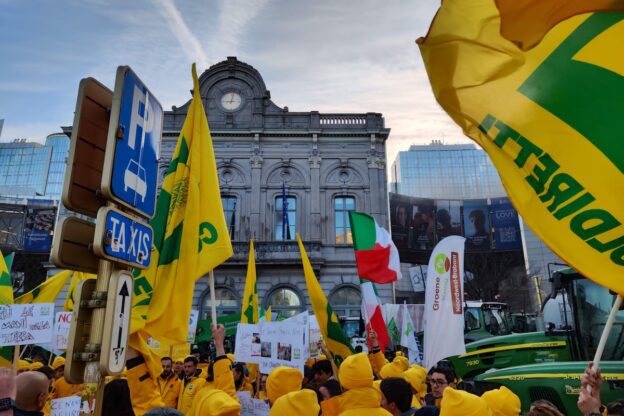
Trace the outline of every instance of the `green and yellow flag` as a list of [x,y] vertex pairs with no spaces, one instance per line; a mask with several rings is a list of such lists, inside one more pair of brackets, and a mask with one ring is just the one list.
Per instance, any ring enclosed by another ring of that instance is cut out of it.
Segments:
[[[148,334],[166,345],[176,345],[186,343],[187,325],[175,324],[189,321],[195,281],[226,260],[233,254],[231,242],[222,207],[213,146],[205,112],[202,102],[196,70],[193,64],[194,94],[158,198],[155,217],[150,221],[154,232],[151,264],[147,270],[135,271],[133,310],[131,334],[143,330],[143,340]],[[140,351],[147,351],[144,344]]]
[[311,265],[303,244],[298,233],[297,239],[301,255],[308,294],[310,298],[311,305],[319,325],[320,331],[328,349],[333,356],[334,361],[339,365],[345,358],[353,353],[351,345],[340,324],[336,315],[333,311],[324,294]]
[[69,270],[64,270],[51,277],[41,284],[30,291],[20,296],[15,299],[15,304],[46,303],[55,303],[56,300],[69,279],[73,272]]
[[72,277],[68,290],[66,299],[64,305],[64,311],[73,311],[74,303],[75,301],[74,296],[76,292],[77,287],[80,281],[89,279],[93,279],[97,278],[97,275],[88,273],[74,271]]
[[246,323],[257,324],[259,321],[258,296],[257,291],[255,257],[254,244],[252,239],[250,243],[249,255],[246,279],[242,305],[241,318],[241,323]]
[[[552,28],[538,45],[526,52],[501,35],[501,15],[493,0],[444,0],[426,37],[418,41],[436,99],[457,124],[489,154],[515,207],[535,233],[558,255],[585,276],[619,293],[624,293],[624,211],[622,207],[621,190],[624,180],[624,12],[583,14],[570,18]],[[516,25],[530,27],[530,21],[515,21]],[[585,3],[593,10],[593,2]]]
[[0,305],[6,305],[13,304],[14,300],[13,295],[13,289],[12,282],[10,274],[10,270],[1,251],[0,252]]

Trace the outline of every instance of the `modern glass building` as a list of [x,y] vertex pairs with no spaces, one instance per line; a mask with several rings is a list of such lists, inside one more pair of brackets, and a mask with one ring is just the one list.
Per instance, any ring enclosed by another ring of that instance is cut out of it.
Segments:
[[394,192],[405,195],[416,196],[424,198],[457,199],[476,199],[486,197],[498,197],[507,196],[497,172],[486,153],[472,144],[460,144],[446,145],[439,141],[433,141],[428,145],[412,145],[408,151],[400,152],[392,167],[392,179],[395,186]]

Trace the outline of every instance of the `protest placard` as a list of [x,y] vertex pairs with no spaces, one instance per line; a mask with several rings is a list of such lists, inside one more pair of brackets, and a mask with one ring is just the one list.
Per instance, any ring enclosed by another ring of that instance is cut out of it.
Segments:
[[38,304],[10,305],[0,305],[0,346],[19,345],[50,343],[52,339],[52,335],[54,314],[54,304],[50,303],[40,303]]
[[241,407],[240,416],[268,416],[270,409],[269,404],[263,400],[256,399],[252,398],[249,391],[241,391],[237,393]]
[[70,396],[68,397],[51,400],[50,405],[50,416],[80,416],[81,398],[78,396]]
[[73,314],[72,312],[57,312],[55,317],[52,341],[52,348],[58,350],[62,350],[67,349],[68,338]]
[[309,358],[316,358],[320,355],[320,351],[318,347],[318,343],[321,339],[321,334],[317,319],[315,315],[311,315],[309,318]]
[[191,344],[195,342],[195,338],[197,329],[199,315],[199,311],[197,310],[191,310],[191,314],[190,314],[188,331],[187,336],[187,343]]
[[300,369],[302,372],[306,360],[309,356],[309,348],[307,340],[309,336],[309,321],[307,311],[292,318],[279,322],[265,322],[260,324],[260,338],[261,342],[260,369],[262,373],[270,373],[273,368],[280,366],[286,366]]
[[260,328],[258,324],[245,324],[239,323],[237,329],[235,346],[236,344],[235,354],[236,360],[240,362],[251,363],[260,363],[261,347],[261,343]]

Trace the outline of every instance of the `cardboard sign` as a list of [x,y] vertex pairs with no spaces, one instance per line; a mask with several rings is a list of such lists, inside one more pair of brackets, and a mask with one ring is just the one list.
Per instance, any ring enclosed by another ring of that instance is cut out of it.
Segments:
[[240,416],[268,416],[270,409],[269,404],[263,400],[256,399],[252,398],[249,391],[242,391],[237,393],[238,398],[241,405],[241,409]]
[[51,409],[50,416],[79,416],[80,414],[81,398],[78,396],[70,396],[68,397],[51,400]]
[[38,304],[12,305],[0,305],[0,346],[22,345],[33,344],[50,343],[52,339],[53,322],[54,314],[54,304],[50,303],[42,303]]
[[52,341],[52,348],[58,350],[62,350],[67,349],[68,340],[71,322],[72,321],[73,313],[71,312],[57,312],[55,318],[54,323],[54,327]]
[[308,343],[309,331],[309,321],[307,311],[292,318],[279,322],[266,322],[260,324],[260,337],[261,341],[260,356],[260,369],[262,373],[270,373],[273,368],[280,366],[286,366],[300,369],[303,373],[303,368],[309,355],[309,347]]
[[236,337],[236,343],[235,356],[237,361],[248,363],[260,363],[261,349],[261,343],[260,326],[257,324],[245,324],[239,323],[237,328]]

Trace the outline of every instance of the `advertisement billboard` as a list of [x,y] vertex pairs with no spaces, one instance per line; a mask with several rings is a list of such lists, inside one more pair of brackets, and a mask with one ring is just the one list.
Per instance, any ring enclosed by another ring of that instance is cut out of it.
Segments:
[[23,233],[24,243],[24,252],[49,252],[51,249],[53,232],[56,216],[56,208],[53,201],[35,200],[29,200],[28,203]]
[[491,231],[488,204],[486,199],[477,199],[475,200],[464,200],[463,214],[464,226],[464,235],[466,238],[466,250],[491,250]]
[[493,198],[491,201],[491,216],[493,232],[493,249],[498,250],[513,250],[522,248],[520,227],[518,215],[516,211],[508,198]]

